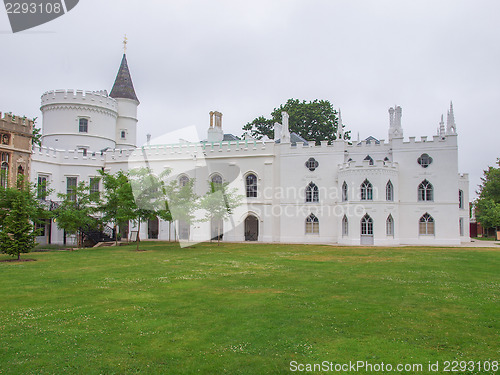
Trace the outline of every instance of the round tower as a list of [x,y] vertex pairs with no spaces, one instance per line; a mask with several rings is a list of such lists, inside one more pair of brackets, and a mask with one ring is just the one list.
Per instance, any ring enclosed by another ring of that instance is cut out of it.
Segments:
[[47,92],[41,96],[41,109],[43,117],[43,131],[42,142],[43,146],[65,150],[84,150],[97,151],[115,147],[115,132],[118,113],[118,106],[117,101],[109,96],[106,91],[56,90]]
[[116,148],[121,149],[136,148],[137,118],[137,108],[140,103],[136,95],[127,63],[126,54],[124,53],[121,64],[112,89],[110,96],[116,100],[118,107],[118,115],[115,128],[115,134],[114,138],[116,143]]

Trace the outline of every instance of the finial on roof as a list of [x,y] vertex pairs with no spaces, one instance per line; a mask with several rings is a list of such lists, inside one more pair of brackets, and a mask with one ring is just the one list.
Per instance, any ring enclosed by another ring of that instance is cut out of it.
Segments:
[[127,45],[128,41],[126,34],[125,33],[123,42],[124,48],[124,54],[126,54]]

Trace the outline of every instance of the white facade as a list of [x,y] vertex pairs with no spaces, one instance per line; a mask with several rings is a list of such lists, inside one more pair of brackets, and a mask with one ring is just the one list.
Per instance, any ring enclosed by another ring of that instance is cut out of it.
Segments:
[[[195,191],[199,196],[206,193],[209,180],[218,173],[224,181],[231,181],[238,176],[249,186],[244,213],[240,212],[225,224],[224,242],[251,240],[288,243],[326,243],[348,245],[372,244],[377,245],[455,245],[469,241],[468,175],[458,173],[458,153],[456,129],[452,106],[448,114],[447,129],[442,124],[436,137],[404,140],[400,106],[389,110],[389,141],[371,139],[353,144],[343,140],[318,145],[296,142],[288,129],[288,115],[284,112],[282,124],[275,124],[275,141],[240,140],[224,141],[222,129],[222,113],[212,112],[207,142],[149,145],[143,148],[150,167],[159,170],[166,167],[171,169],[173,178],[187,177],[195,180]],[[34,150],[32,164],[32,178],[35,184],[40,176],[47,178],[54,193],[48,198],[57,201],[57,192],[66,192],[69,177],[88,182],[101,168],[112,172],[129,169],[129,158],[135,152],[138,101],[134,91],[131,97],[112,97],[103,92],[53,91],[42,95],[43,129],[43,146]],[[141,224],[141,238],[173,239],[180,230],[170,233],[168,222]],[[201,241],[211,237],[210,223],[194,223],[188,232],[190,241]],[[52,223],[50,243],[63,243],[63,233]],[[81,132],[81,118],[87,119],[87,132]]]

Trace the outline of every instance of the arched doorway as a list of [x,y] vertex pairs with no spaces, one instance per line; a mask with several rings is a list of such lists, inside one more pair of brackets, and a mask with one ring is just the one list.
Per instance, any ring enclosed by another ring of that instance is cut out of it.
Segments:
[[367,213],[361,220],[361,242],[360,240],[361,245],[373,245],[374,243],[373,221],[373,220]]
[[158,218],[148,219],[148,239],[158,239],[159,229],[159,223]]
[[249,214],[245,220],[245,241],[258,241],[259,227],[258,219],[254,216]]

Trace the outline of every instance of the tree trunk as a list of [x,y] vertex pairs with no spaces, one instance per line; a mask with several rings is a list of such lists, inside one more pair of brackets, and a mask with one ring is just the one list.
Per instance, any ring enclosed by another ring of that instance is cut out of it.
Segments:
[[136,251],[139,251],[139,247],[140,237],[140,225],[141,221],[139,219],[138,221],[138,229],[136,241]]
[[21,257],[20,259],[20,254],[21,254],[19,251],[17,260],[20,261]]
[[218,242],[218,246],[220,246],[220,222],[218,222],[217,227],[217,231],[218,237],[217,235]]
[[169,221],[169,242],[171,242],[171,225],[172,223],[173,222]]
[[117,232],[117,226],[115,222],[114,227],[115,242],[115,246],[118,246],[118,242],[117,237],[118,233]]

